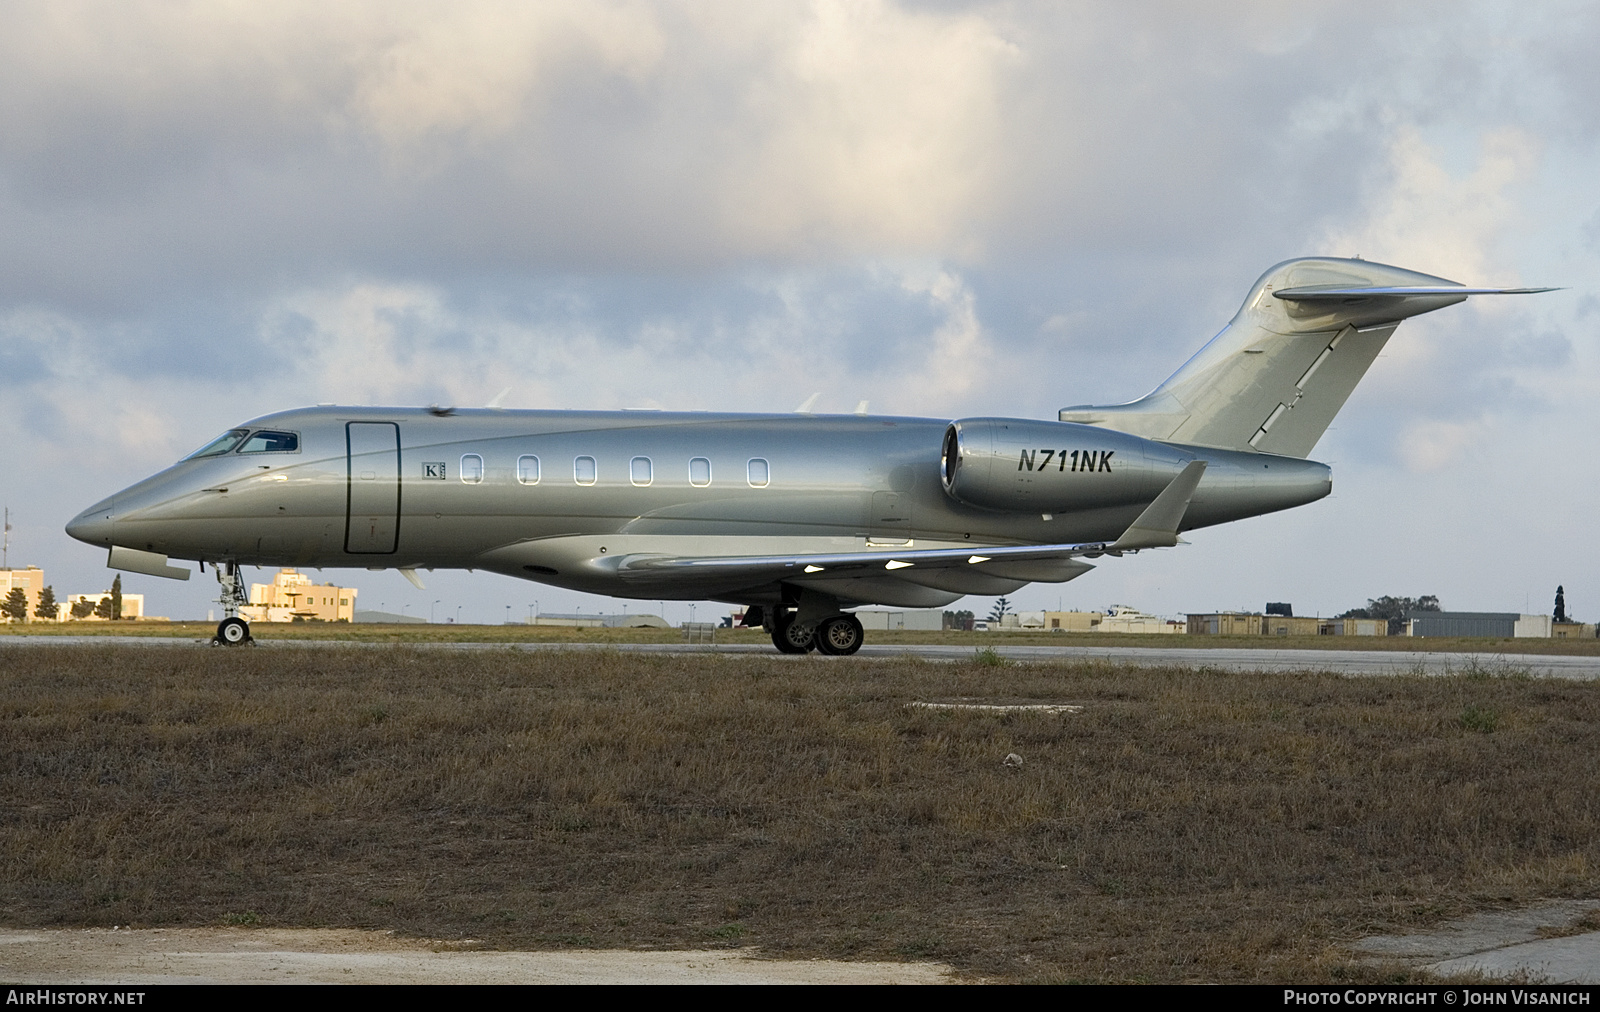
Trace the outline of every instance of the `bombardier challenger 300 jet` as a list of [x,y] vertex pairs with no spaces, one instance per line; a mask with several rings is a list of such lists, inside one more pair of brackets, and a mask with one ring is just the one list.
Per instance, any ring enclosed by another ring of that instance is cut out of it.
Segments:
[[276,413],[241,424],[173,466],[87,509],[66,527],[72,537],[108,549],[112,568],[187,580],[171,558],[211,563],[221,584],[224,613],[216,642],[248,643],[240,565],[397,569],[420,588],[419,569],[483,569],[579,591],[636,599],[716,600],[747,605],[746,623],[764,625],[780,652],[850,654],[863,644],[862,625],[847,609],[869,604],[937,608],[968,594],[1008,594],[1031,582],[1066,582],[1093,568],[1086,560],[1177,544],[1179,533],[1310,503],[1330,493],[1330,468],[1306,458],[1401,320],[1479,295],[1552,289],[1470,288],[1436,277],[1360,260],[1309,258],[1282,262],[1258,279],[1233,320],[1165,383],[1130,404],[1066,407],[1055,421],[993,417],[942,419],[871,416],[318,407]]

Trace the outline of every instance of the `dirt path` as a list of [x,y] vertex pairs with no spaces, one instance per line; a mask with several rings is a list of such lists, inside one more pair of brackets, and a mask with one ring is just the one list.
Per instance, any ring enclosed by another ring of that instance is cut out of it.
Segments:
[[0,930],[0,978],[31,984],[307,983],[471,984],[713,984],[803,983],[918,984],[953,982],[951,967],[931,963],[879,963],[814,960],[763,960],[739,950],[671,951],[570,950],[547,952],[474,951],[469,943],[431,943],[374,932],[347,930],[209,928],[128,930]]

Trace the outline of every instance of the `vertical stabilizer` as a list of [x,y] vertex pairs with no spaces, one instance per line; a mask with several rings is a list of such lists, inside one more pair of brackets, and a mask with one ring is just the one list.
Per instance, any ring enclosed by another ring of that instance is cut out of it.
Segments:
[[1256,282],[1238,313],[1223,330],[1156,390],[1132,403],[1108,406],[1075,406],[1061,410],[1060,420],[1093,424],[1159,440],[1307,457],[1402,319],[1456,304],[1475,294],[1537,292],[1551,289],[1468,288],[1441,278],[1368,261],[1304,257],[1274,266]]

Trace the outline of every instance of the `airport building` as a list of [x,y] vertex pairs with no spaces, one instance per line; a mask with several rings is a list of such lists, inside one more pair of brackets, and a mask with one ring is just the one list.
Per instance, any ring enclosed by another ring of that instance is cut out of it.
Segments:
[[1190,635],[1242,635],[1257,636],[1262,635],[1264,616],[1260,613],[1219,612],[1221,613],[1192,613],[1187,615],[1187,630]]
[[1262,634],[1270,636],[1307,636],[1324,634],[1323,626],[1325,620],[1314,617],[1269,614],[1263,615],[1262,626]]
[[671,628],[670,624],[658,615],[644,613],[628,614],[585,614],[541,613],[526,624],[541,626],[576,628]]
[[[62,600],[57,621],[103,621],[107,619],[95,612],[104,603],[113,597],[109,591],[83,594],[73,594]],[[122,593],[121,598],[121,620],[145,619],[143,594]],[[81,613],[74,616],[73,611]]]
[[900,630],[939,631],[944,628],[944,619],[943,612],[938,610],[920,610],[892,611],[877,609],[862,609],[852,612],[866,630]]
[[1125,634],[1160,634],[1183,633],[1188,631],[1184,622],[1144,613],[1127,605],[1114,605],[1106,611],[1026,611],[1004,616],[1000,621],[987,621],[987,631],[1104,633]]
[[1326,635],[1353,636],[1389,636],[1389,621],[1385,619],[1355,618],[1337,618],[1323,621],[1320,633]]
[[[1444,612],[1414,613],[1407,623],[1406,635],[1428,637],[1551,638],[1554,631],[1552,617],[1547,615],[1525,615],[1512,613]],[[1566,627],[1580,624],[1562,623]]]
[[[22,569],[0,569],[0,601],[6,600],[14,588],[21,588],[26,596],[28,603],[28,621],[35,621],[41,593],[45,585],[43,571],[38,567],[30,566]],[[14,621],[8,616],[0,614],[0,621],[7,622]]]
[[1223,612],[1219,613],[1195,613],[1188,615],[1188,632],[1193,635],[1274,636],[1304,636],[1327,635],[1356,636],[1386,636],[1388,632],[1387,620],[1378,619],[1331,619],[1283,614],[1244,612]]
[[303,621],[352,622],[354,618],[357,589],[336,586],[332,584],[314,584],[310,578],[290,567],[279,570],[271,584],[251,584],[250,604],[240,609],[240,617],[253,622],[284,622]]

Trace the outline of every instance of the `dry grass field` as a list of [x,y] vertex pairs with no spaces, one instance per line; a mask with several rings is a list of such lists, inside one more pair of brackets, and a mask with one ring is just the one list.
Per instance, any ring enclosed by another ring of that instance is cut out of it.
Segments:
[[[964,645],[975,649],[987,646],[1083,646],[1206,649],[1301,649],[1546,654],[1600,656],[1600,639],[1347,637],[1337,636],[1301,636],[1293,637],[1015,632],[993,633],[871,630],[866,641],[874,645]],[[511,625],[316,623],[252,623],[252,635],[259,640],[304,640],[393,643],[682,643],[685,635],[678,629],[617,629]],[[157,638],[210,639],[216,623],[137,621],[0,624],[0,636],[132,636]],[[768,635],[759,629],[718,630],[715,637],[718,644],[771,644]]]
[[[282,652],[71,646],[0,653],[0,924],[9,927],[222,925],[362,927],[505,948],[754,946],[769,954],[944,960],[975,976],[1024,981],[1344,981],[1406,979],[1406,970],[1354,963],[1340,942],[1539,897],[1600,895],[1600,807],[1592,770],[1600,747],[1600,686],[1519,678],[1341,678],[1070,666],[766,659],[762,657],[343,649]],[[1080,703],[1082,714],[1053,716],[908,709],[908,701]]]

